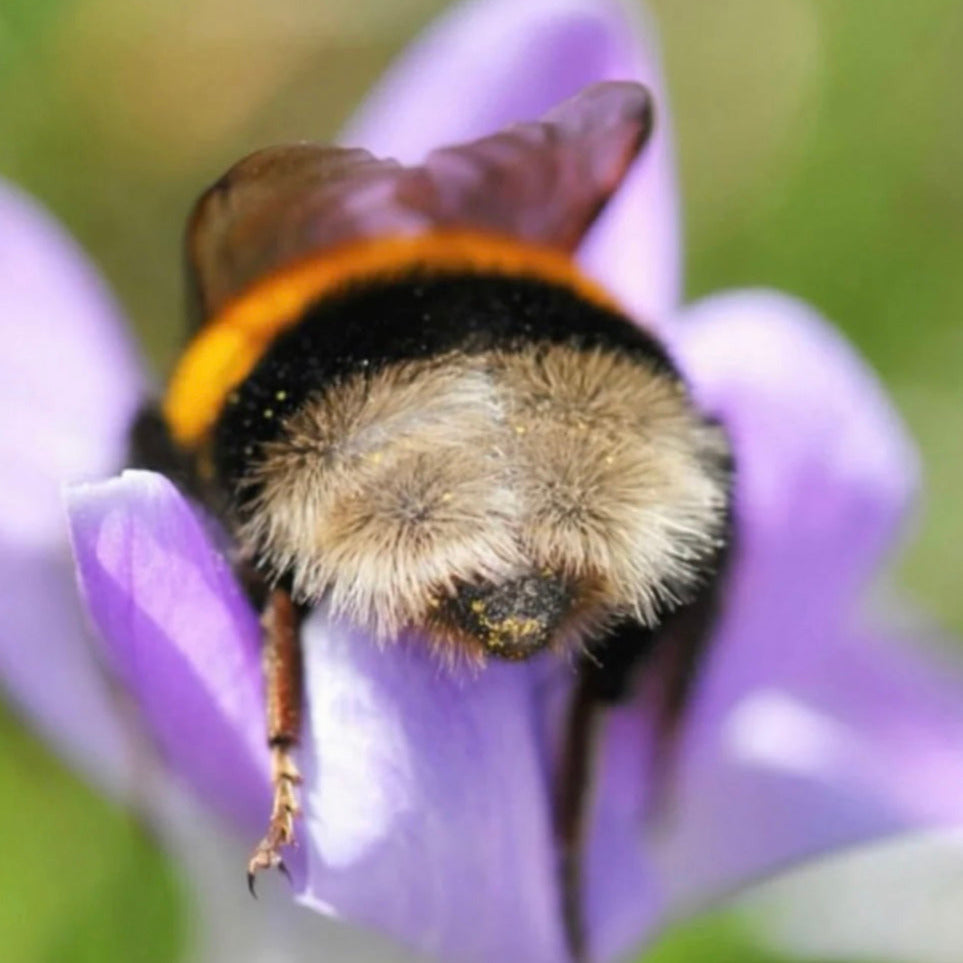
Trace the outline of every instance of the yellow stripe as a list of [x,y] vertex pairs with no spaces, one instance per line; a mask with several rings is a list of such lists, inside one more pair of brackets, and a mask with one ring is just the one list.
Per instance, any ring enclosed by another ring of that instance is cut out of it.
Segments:
[[324,252],[292,264],[256,283],[212,320],[194,337],[174,370],[163,404],[164,415],[176,442],[186,449],[198,448],[206,440],[229,394],[243,382],[276,337],[297,323],[309,305],[345,285],[370,279],[397,276],[422,267],[429,274],[467,271],[496,273],[519,277],[534,277],[569,287],[591,302],[612,309],[618,307],[603,289],[582,274],[567,255],[554,249],[532,245],[505,237],[464,232],[436,232],[410,237],[389,237],[361,242]]

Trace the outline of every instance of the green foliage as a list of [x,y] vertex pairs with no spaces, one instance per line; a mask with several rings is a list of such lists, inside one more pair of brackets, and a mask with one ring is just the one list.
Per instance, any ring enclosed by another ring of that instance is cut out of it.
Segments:
[[[784,957],[773,953],[760,946],[738,920],[724,913],[713,913],[670,930],[656,945],[638,959],[638,963],[786,963]],[[843,963],[843,961],[809,960],[808,963]]]
[[173,869],[131,816],[103,799],[69,773],[42,745],[17,727],[13,718],[5,714],[0,719],[0,821],[3,857],[0,861],[0,943],[6,963],[102,963],[115,960],[135,960],[139,963],[167,963],[178,958],[184,935]]
[[758,946],[737,920],[724,914],[712,914],[681,927],[673,928],[652,948],[639,959],[639,963],[781,963],[783,957],[775,956]]

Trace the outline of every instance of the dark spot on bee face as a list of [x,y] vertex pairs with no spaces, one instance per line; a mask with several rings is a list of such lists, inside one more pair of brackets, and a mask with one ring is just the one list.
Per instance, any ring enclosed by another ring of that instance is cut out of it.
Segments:
[[456,595],[445,602],[443,615],[461,631],[478,641],[491,656],[513,661],[527,659],[550,644],[561,623],[569,613],[573,600],[573,592],[567,580],[555,574],[530,574],[498,584],[467,584],[460,586]]

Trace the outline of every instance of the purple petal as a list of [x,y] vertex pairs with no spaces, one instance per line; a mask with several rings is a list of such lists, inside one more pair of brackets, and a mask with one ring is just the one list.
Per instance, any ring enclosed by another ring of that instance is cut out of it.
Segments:
[[480,137],[513,123],[535,119],[587,85],[602,80],[640,80],[652,89],[656,105],[656,130],[641,159],[592,232],[583,251],[585,268],[611,289],[638,318],[661,322],[677,305],[681,288],[680,230],[671,134],[659,62],[650,42],[651,26],[637,22],[626,7],[609,0],[486,0],[461,4],[434,24],[392,68],[344,132],[341,141],[410,163],[420,161],[431,149]]
[[[783,612],[816,624],[839,624],[900,530],[918,485],[918,456],[878,381],[849,345],[806,304],[772,292],[750,291],[715,295],[686,311],[676,331],[675,352],[693,384],[701,408],[722,419],[733,439],[737,462],[737,490],[741,567],[748,572],[732,588],[754,593],[740,604],[771,628]],[[772,660],[762,663],[755,677],[771,679]],[[794,669],[790,654],[784,651],[784,674]]]
[[259,630],[256,615],[241,593],[225,560],[212,546],[197,516],[167,478],[147,472],[126,472],[119,479],[71,488],[68,505],[75,557],[86,605],[102,640],[108,665],[130,694],[171,769],[186,778],[202,797],[230,816],[255,841],[263,829],[269,808],[268,757],[264,735],[264,704],[259,655]]
[[[371,639],[313,616],[305,631],[306,687],[310,717],[302,757],[308,870],[301,897],[306,904],[377,928],[446,959],[477,961],[502,958],[554,961],[565,958],[555,887],[545,778],[528,670],[506,665],[461,681],[443,671],[417,646],[398,644],[380,650]],[[257,621],[192,510],[166,479],[146,472],[127,472],[119,479],[70,491],[70,517],[82,588],[112,668],[133,698],[171,767],[254,838],[262,830],[268,809],[267,772]]]
[[546,779],[533,703],[531,666],[492,666],[474,678],[456,678],[438,666],[418,644],[396,643],[379,650],[368,637],[315,615],[305,639],[310,737],[304,754],[307,779],[306,807],[311,844],[305,903],[378,928],[440,959],[462,961],[522,959],[549,963],[565,959],[548,816]]
[[[678,913],[798,861],[826,852],[896,833],[963,822],[963,717],[958,665],[939,672],[937,660],[881,637],[842,635],[814,640],[786,631],[779,641],[802,646],[813,640],[824,657],[789,684],[762,686],[734,695],[724,712],[701,712],[691,731],[678,813],[670,830],[657,846],[657,859],[665,878],[667,897]],[[730,633],[719,639],[720,661]]]
[[651,853],[644,843],[643,829],[645,824],[644,790],[650,774],[648,744],[650,721],[639,704],[609,710],[597,763],[598,770],[585,863],[586,916],[592,959],[602,961],[622,958],[645,939],[651,937],[665,912],[665,897]]
[[[369,638],[330,626],[316,616],[305,634],[309,719],[302,762],[306,775],[304,836],[309,868],[301,899],[309,905],[377,928],[447,959],[481,960],[507,958],[553,961],[564,958],[553,873],[544,777],[526,672],[490,672],[475,680],[455,681],[424,657],[398,646],[380,652]],[[262,831],[268,810],[267,771],[257,621],[193,511],[165,478],[145,472],[127,472],[118,480],[71,489],[69,507],[77,564],[89,611],[103,639],[110,667],[130,694],[171,768],[254,839]]]
[[689,729],[676,809],[654,851],[665,877],[666,897],[677,909],[709,899],[794,860],[903,829],[963,819],[963,702],[956,675],[927,668],[922,655],[855,628],[854,602],[899,525],[915,483],[916,459],[877,382],[843,341],[800,303],[770,293],[720,295],[696,306],[679,327],[676,351],[705,408],[721,417],[733,434],[737,459],[738,557],[723,623]]
[[151,785],[150,807],[155,814],[155,824],[167,851],[190,887],[188,896],[192,927],[189,959],[194,963],[233,961],[244,963],[298,963],[318,958],[345,963],[376,961],[380,963],[415,963],[415,958],[373,931],[350,928],[341,922],[304,909],[291,898],[290,888],[283,879],[260,881],[255,904],[241,879],[253,840],[242,841],[227,823],[166,779]]
[[0,411],[5,419],[0,435],[0,575],[5,589],[0,599],[0,677],[5,690],[65,754],[103,784],[120,791],[128,751],[109,691],[91,654],[69,561],[60,491],[62,481],[95,476],[114,470],[122,457],[126,427],[143,386],[139,366],[125,338],[117,310],[95,272],[72,241],[36,205],[7,185],[0,184],[0,322],[4,327],[4,349],[0,354]]
[[60,487],[63,482],[96,477],[115,470],[121,462],[130,418],[144,391],[144,381],[117,310],[100,279],[73,242],[37,207],[7,186],[0,186],[0,300],[5,338],[0,360],[0,411],[8,413],[0,439],[0,531],[4,542],[37,546],[63,543],[63,530]]
[[13,702],[63,755],[110,794],[123,794],[129,787],[130,740],[123,730],[116,697],[95,659],[77,593],[76,583],[65,540],[63,553],[42,552],[6,545],[0,548],[0,581],[4,585],[0,601],[0,685]]

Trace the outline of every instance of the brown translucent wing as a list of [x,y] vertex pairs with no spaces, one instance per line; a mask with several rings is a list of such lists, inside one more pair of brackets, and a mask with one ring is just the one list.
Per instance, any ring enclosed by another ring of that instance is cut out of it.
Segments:
[[645,141],[651,128],[651,103],[646,89],[634,83],[605,83],[589,87],[536,122],[521,124],[473,142],[434,151],[422,165],[406,168],[393,161],[377,159],[366,151],[307,144],[267,148],[239,162],[199,200],[188,227],[189,272],[200,318],[207,318],[258,278],[302,256],[356,240],[392,234],[413,234],[437,228],[464,228],[490,231],[572,251],[616,188]]
[[424,211],[437,226],[468,225],[567,250],[575,249],[609,198],[614,193],[651,131],[651,102],[646,89],[637,84],[609,82],[591,86],[549,112],[540,121],[522,124],[473,142],[432,152],[422,166],[403,173],[398,196],[406,205]]
[[306,254],[365,236],[387,233],[409,233],[421,224],[420,215],[402,210],[394,199],[398,175],[403,170],[395,161],[375,159],[368,151],[309,144],[268,147],[238,162],[198,200],[188,224],[187,253],[190,293],[198,320],[210,318],[230,299],[261,277]]

